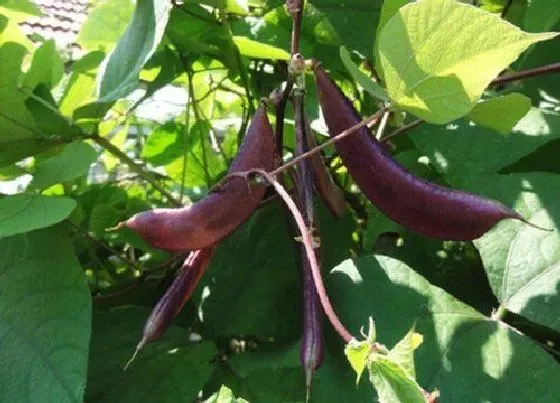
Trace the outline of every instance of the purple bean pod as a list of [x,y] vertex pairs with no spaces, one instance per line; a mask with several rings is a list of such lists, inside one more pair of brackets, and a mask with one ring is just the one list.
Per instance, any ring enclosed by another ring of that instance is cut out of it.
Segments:
[[[472,240],[481,236],[503,219],[516,219],[528,223],[519,213],[496,201],[462,191],[439,186],[417,177],[408,171],[389,155],[372,135],[367,127],[363,127],[335,144],[337,150],[350,174],[366,197],[386,215],[397,223],[422,235],[433,238],[459,241]],[[320,106],[331,137],[336,135],[361,121],[357,112],[335,83],[330,79],[320,65],[316,64],[314,68]]]
[[[266,185],[248,185],[245,179],[237,177],[229,180],[210,192],[201,200],[187,207],[173,209],[169,208],[161,208],[139,213],[119,224],[117,228],[126,227],[134,230],[147,242],[154,247],[175,252],[208,248],[228,235],[244,222],[258,206],[266,191]],[[263,104],[260,105],[255,114],[237,154],[229,169],[229,173],[247,171],[253,168],[260,168],[270,172],[274,166],[274,135]]]

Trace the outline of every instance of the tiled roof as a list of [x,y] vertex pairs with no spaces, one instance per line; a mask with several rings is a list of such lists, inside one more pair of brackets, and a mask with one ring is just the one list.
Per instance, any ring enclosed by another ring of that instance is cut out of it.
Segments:
[[28,35],[37,34],[46,39],[52,39],[56,42],[57,46],[62,48],[74,43],[81,26],[87,17],[90,6],[90,0],[30,0],[38,6],[44,15],[40,17],[31,17],[26,21],[21,23],[22,30]]

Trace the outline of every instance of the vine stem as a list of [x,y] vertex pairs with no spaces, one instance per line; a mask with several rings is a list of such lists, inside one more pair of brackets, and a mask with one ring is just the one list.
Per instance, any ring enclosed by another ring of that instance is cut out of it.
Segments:
[[325,148],[341,140],[347,136],[353,133],[362,127],[366,126],[371,123],[374,124],[378,121],[385,111],[385,109],[380,109],[374,114],[363,120],[359,123],[347,129],[333,137],[327,141],[300,155],[294,158],[290,161],[282,165],[269,173],[273,177],[283,172],[307,158],[319,152]]
[[308,230],[302,215],[295,203],[289,195],[285,188],[278,182],[272,174],[260,169],[252,169],[245,172],[235,172],[228,175],[228,177],[241,177],[247,179],[251,175],[257,175],[261,177],[273,187],[285,203],[293,216],[296,223],[301,234],[302,240],[311,269],[313,279],[321,304],[326,315],[334,328],[344,341],[348,343],[354,338],[350,332],[345,328],[336,314],[329,299],[324,285],[316,258],[313,246],[312,234]]
[[178,207],[182,207],[182,203],[177,199],[156,180],[154,176],[145,170],[125,153],[105,138],[98,135],[94,135],[89,138],[107,151],[112,154],[129,167],[134,172],[144,179],[145,181],[149,183],[158,191],[168,199],[168,201]]

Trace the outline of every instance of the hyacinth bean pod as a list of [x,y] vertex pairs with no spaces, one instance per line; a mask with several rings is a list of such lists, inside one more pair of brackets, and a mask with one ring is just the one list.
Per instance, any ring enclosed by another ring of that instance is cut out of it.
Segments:
[[[372,135],[367,127],[363,127],[335,144],[337,150],[350,174],[366,197],[394,222],[425,236],[440,239],[460,241],[477,239],[502,220],[510,218],[527,222],[520,214],[498,202],[474,194],[439,186],[417,177],[408,171],[391,157]],[[320,65],[316,63],[314,70],[320,104],[330,135],[334,136],[361,121],[357,112],[349,101]]]
[[134,354],[127,364],[125,368],[133,361],[137,353],[148,343],[160,339],[168,328],[174,316],[178,314],[186,302],[190,297],[209,264],[215,250],[214,246],[209,248],[193,251],[188,255],[173,282],[169,287],[153,309],[144,326],[142,339],[138,344]]
[[[209,247],[228,235],[246,220],[259,204],[266,191],[266,185],[255,185],[249,186],[243,178],[234,177],[210,192],[201,200],[190,206],[175,209],[163,208],[142,212],[119,224],[118,228],[125,227],[135,230],[144,240],[154,247],[170,251],[180,251],[201,249]],[[237,154],[229,169],[229,173],[246,171],[253,168],[258,168],[270,171],[274,165],[274,135],[263,104],[261,104],[255,114]]]

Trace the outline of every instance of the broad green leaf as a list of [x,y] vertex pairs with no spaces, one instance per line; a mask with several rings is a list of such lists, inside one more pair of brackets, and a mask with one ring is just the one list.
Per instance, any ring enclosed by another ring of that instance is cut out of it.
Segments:
[[240,398],[235,398],[233,392],[227,386],[223,385],[218,392],[212,395],[211,397],[204,401],[204,403],[250,403],[244,399]]
[[[347,0],[342,2],[335,0],[316,0],[312,2],[314,6],[325,14],[334,30],[340,38],[340,43],[344,43],[347,48],[356,50],[369,58],[370,54],[376,35],[377,26],[381,10],[382,0],[372,0],[368,1],[358,0]],[[313,56],[318,57],[323,63],[328,63],[328,52],[323,58],[320,54],[314,53]]]
[[524,29],[530,32],[542,32],[550,29],[560,20],[560,9],[556,0],[528,0],[524,23]]
[[[204,297],[200,307],[205,328],[208,333],[217,336],[236,334],[249,334],[264,338],[273,337],[278,341],[292,340],[300,337],[301,317],[293,312],[300,312],[301,296],[298,267],[295,250],[289,246],[292,242],[288,233],[281,206],[276,204],[256,211],[247,222],[221,243],[205,275],[199,285],[199,293],[207,287],[208,295]],[[351,246],[352,219],[349,213],[335,221],[321,204],[318,209],[321,226],[321,251],[323,268],[328,269],[346,255]],[[236,250],[235,257],[230,251]],[[259,301],[257,307],[254,301]]]
[[62,60],[56,48],[54,40],[50,40],[45,42],[34,52],[31,66],[26,74],[22,85],[32,91],[39,83],[43,84],[48,88],[52,90],[62,78],[64,73],[64,68]]
[[[304,402],[306,393],[305,379],[299,358],[299,342],[286,348],[275,347],[274,351],[259,351],[243,353],[230,358],[231,366],[229,378],[221,378],[222,382],[230,387],[234,393],[245,398],[252,403],[264,402],[269,403]],[[324,353],[324,360],[321,366],[314,374],[310,394],[311,402],[366,402],[372,399],[372,389],[362,381],[358,387],[355,383],[355,375],[342,353],[342,345],[339,340],[326,326]],[[261,343],[260,349],[267,350],[267,343]]]
[[387,356],[390,360],[399,365],[412,379],[416,379],[416,375],[414,361],[414,352],[421,344],[423,340],[423,336],[415,332],[413,327],[389,352]]
[[402,367],[388,357],[379,354],[375,354],[369,365],[370,379],[376,390],[380,403],[399,403],[403,402],[412,403],[426,403],[421,389],[412,376],[407,373]]
[[18,83],[22,75],[20,67],[26,51],[24,47],[15,43],[8,42],[0,46],[0,103],[1,107],[0,112],[0,166],[16,162],[25,157],[46,148],[44,144],[36,139],[37,135],[32,117],[25,106],[24,102],[26,97],[18,88]]
[[44,84],[39,84],[25,102],[25,104],[42,136],[48,136],[53,138],[55,143],[57,139],[62,138],[68,140],[75,139],[82,134],[80,129],[62,115],[58,109],[50,91]]
[[404,6],[389,20],[380,33],[378,49],[378,65],[384,78],[389,96],[396,106],[406,110],[429,122],[439,124],[447,123],[464,115],[472,108],[490,82],[495,77],[531,45],[537,42],[553,38],[556,33],[529,34],[491,14],[469,5],[451,0],[425,0]]
[[16,194],[18,195],[8,196],[0,199],[0,237],[4,237],[26,232],[41,228],[50,226],[63,220],[68,217],[76,205],[75,201],[71,199],[63,197],[50,197],[37,194]]
[[190,402],[195,400],[199,392],[204,386],[213,372],[213,365],[211,361],[218,352],[212,342],[189,343],[186,331],[175,326],[170,327],[162,340],[146,346],[127,370],[123,372],[123,367],[132,354],[141,336],[142,327],[150,312],[146,307],[128,306],[113,308],[106,312],[98,312],[93,315],[91,348],[88,372],[87,401],[98,402],[128,402],[132,401],[153,402]]
[[558,247],[560,240],[558,233],[558,218],[560,214],[560,207],[557,196],[560,191],[560,179],[559,175],[540,173],[519,173],[511,175],[477,179],[470,187],[487,192],[492,196],[513,199],[513,207],[531,222],[555,230],[551,232],[536,229],[518,221],[507,220],[475,242],[476,246],[480,253],[492,290],[500,302],[506,309],[524,316],[533,321],[559,331],[558,311],[560,307],[560,299],[556,290],[560,283],[560,273]]
[[39,161],[36,167],[32,182],[30,184],[30,188],[35,189],[44,189],[54,184],[65,182],[87,175],[91,164],[97,159],[97,153],[93,147],[82,141],[75,141],[65,147],[61,153],[48,159]]
[[10,402],[24,401],[35,402],[83,402],[85,385],[91,322],[91,298],[79,263],[74,255],[71,244],[62,225],[54,228],[31,232],[0,240],[0,282],[5,285],[0,293],[0,360],[4,368],[0,373],[0,387],[3,401]]
[[428,157],[437,170],[443,174],[448,183],[457,187],[471,179],[487,173],[493,173],[517,161],[521,158],[553,140],[558,139],[560,135],[560,114],[553,112],[549,112],[533,108],[514,128],[512,133],[506,137],[492,130],[469,124],[463,119],[443,127],[438,127],[430,125],[421,125],[409,133],[412,140]]
[[340,48],[340,56],[344,65],[349,72],[352,76],[354,80],[360,84],[368,93],[374,97],[381,100],[386,101],[388,100],[387,92],[363,72],[356,65],[352,60],[346,48],[344,46]]
[[233,36],[233,41],[238,48],[241,55],[251,58],[275,60],[288,60],[290,56],[289,53],[282,49],[250,39],[244,36]]
[[0,14],[3,14],[16,23],[19,23],[28,19],[29,17],[40,16],[41,12],[37,6],[28,0],[0,0]]
[[[4,45],[12,42],[14,46],[15,44],[19,45],[29,51],[33,50],[33,44],[25,35],[17,23],[17,19],[11,19],[7,16],[4,13],[0,12],[0,45]],[[10,15],[10,12],[6,13]]]
[[170,3],[166,1],[144,0],[138,0],[136,8],[131,22],[115,48],[105,61],[100,71],[99,102],[113,101],[126,96],[135,89],[138,83],[138,76],[144,65],[151,56],[161,41],[169,17]]
[[[560,367],[550,355],[538,347],[534,342],[503,323],[490,320],[437,287],[433,286],[409,267],[397,260],[387,257],[375,257],[365,256],[353,261],[347,260],[334,269],[328,277],[329,294],[341,320],[353,334],[357,334],[360,327],[370,315],[375,318],[379,342],[388,345],[396,344],[414,321],[416,331],[424,336],[423,344],[415,352],[417,383],[428,392],[437,389],[441,392],[441,401],[473,402],[480,401],[531,401],[537,394],[540,402],[555,402],[560,389],[557,379],[560,375]],[[529,372],[528,368],[539,368]]]
[[512,93],[500,97],[494,98],[477,103],[467,116],[467,118],[482,126],[493,129],[502,134],[508,134],[520,120],[528,113],[531,108],[531,100],[524,95],[517,93]]
[[125,31],[131,19],[134,12],[134,2],[130,1],[114,0],[106,0],[104,1],[98,1],[86,20],[82,26],[78,36],[77,43],[83,48],[91,51],[96,50],[100,50],[108,53],[112,50],[121,36]]
[[60,102],[60,111],[64,116],[71,117],[77,108],[95,100],[95,95],[96,85],[95,76],[97,69],[103,60],[105,55],[102,51],[92,51],[85,55],[72,66],[72,73],[67,84],[62,98]]
[[380,33],[383,28],[387,23],[398,11],[402,7],[410,2],[410,0],[384,0],[382,6],[376,33],[376,37],[378,37]]

